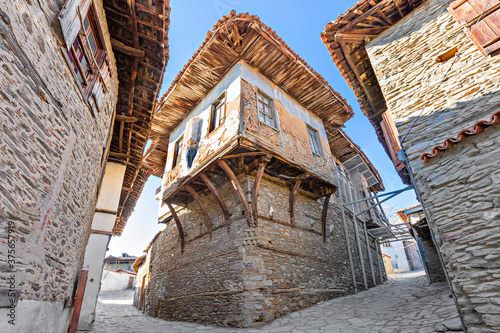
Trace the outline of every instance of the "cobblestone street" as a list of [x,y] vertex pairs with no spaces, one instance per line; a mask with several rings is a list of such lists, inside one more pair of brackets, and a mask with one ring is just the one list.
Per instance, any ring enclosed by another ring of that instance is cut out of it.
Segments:
[[132,306],[132,290],[101,293],[97,307],[97,317],[92,333],[109,332],[157,332],[168,333],[229,332],[262,333],[285,332],[402,332],[430,332],[461,331],[460,324],[452,298],[446,283],[437,283],[429,285],[423,272],[393,274],[390,280],[385,284],[361,293],[332,300],[282,317],[267,325],[257,328],[247,329],[222,328],[191,323],[167,321],[146,316]]

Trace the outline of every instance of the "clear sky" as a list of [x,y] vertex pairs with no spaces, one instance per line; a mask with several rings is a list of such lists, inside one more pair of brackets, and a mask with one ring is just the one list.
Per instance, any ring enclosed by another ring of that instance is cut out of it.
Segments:
[[[234,9],[238,13],[248,13],[259,16],[262,22],[272,28],[288,45],[329,82],[331,86],[343,96],[353,108],[355,116],[346,123],[345,131],[362,149],[380,173],[387,191],[399,189],[405,186],[401,181],[378,139],[373,128],[360,109],[358,101],[333,62],[326,48],[319,36],[327,23],[334,20],[358,1],[352,0],[335,1],[329,0],[312,0],[308,1],[286,0],[171,0],[170,4],[171,10],[169,36],[170,58],[168,62],[160,96],[164,94],[177,74],[192,56],[206,37],[207,31],[212,29],[217,20]],[[157,224],[158,201],[154,200],[155,191],[161,184],[161,179],[151,176],[147,183],[132,215],[127,224],[121,237],[113,237],[110,243],[108,255],[120,255],[125,252],[140,257],[154,235],[164,227]],[[400,209],[417,204],[414,191],[408,191],[389,201],[392,206]]]

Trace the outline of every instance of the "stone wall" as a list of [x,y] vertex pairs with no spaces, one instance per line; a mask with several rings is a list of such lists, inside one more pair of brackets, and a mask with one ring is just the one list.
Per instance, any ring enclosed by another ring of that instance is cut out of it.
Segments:
[[[72,296],[77,275],[81,267],[90,227],[108,134],[116,101],[117,83],[113,55],[110,53],[113,75],[110,90],[105,96],[101,110],[95,117],[83,98],[62,53],[63,40],[57,17],[65,1],[61,0],[40,1],[0,0],[0,178],[2,182],[0,189],[0,287],[9,287],[8,278],[14,276],[15,288],[20,290],[20,301],[16,309],[16,329],[23,331],[55,332],[65,330],[70,308],[64,309],[64,303]],[[12,331],[5,318],[7,309],[0,309],[0,331]],[[15,240],[15,258],[8,256],[8,239]],[[96,1],[99,19],[102,23],[104,14],[101,1]],[[106,48],[111,50],[107,27],[103,25]]]
[[[426,163],[420,161],[418,157],[447,138],[456,136],[460,130],[472,127],[478,120],[487,120],[499,107],[500,91],[500,56],[483,56],[464,33],[452,33],[458,25],[446,9],[448,1],[430,0],[367,46],[370,58],[401,138],[405,137],[413,121],[417,119],[403,144],[429,219],[429,223],[435,235],[469,332],[488,332],[500,330],[500,315],[498,275],[500,271],[499,249],[500,241],[500,219],[499,172],[500,157],[498,125],[494,125],[483,132],[467,139]],[[454,46],[461,46],[458,55],[445,62],[436,62],[436,58]]]
[[[315,200],[307,193],[299,190],[296,206],[296,227],[290,225],[289,200],[290,190],[285,182],[265,175],[260,186],[258,201],[258,227],[248,227],[241,205],[230,182],[218,188],[232,215],[229,229],[224,226],[219,206],[211,195],[201,195],[202,201],[209,213],[214,229],[213,234],[209,234],[198,206],[193,201],[178,215],[187,235],[184,253],[181,253],[179,236],[175,225],[172,220],[149,248],[150,263],[145,262],[139,270],[137,290],[140,290],[141,278],[149,270],[151,274],[146,296],[146,314],[172,320],[193,321],[228,326],[247,327],[261,325],[285,314],[332,298],[354,292],[342,225],[337,201],[331,198],[327,219],[327,240],[323,242],[321,231],[321,215],[324,199]],[[253,183],[253,176],[239,175],[239,180],[249,199]],[[361,276],[357,256],[355,262],[357,275]],[[377,260],[376,247],[372,247],[373,261]],[[365,264],[369,273],[369,263],[365,252]],[[380,284],[380,275],[376,273],[376,281]],[[141,293],[136,292],[136,305]],[[349,224],[352,237],[352,219]],[[377,262],[373,265],[378,273]],[[363,225],[358,220],[360,231]],[[369,286],[373,285],[369,275]],[[367,251],[365,243],[362,250]],[[364,289],[360,283],[359,290]]]

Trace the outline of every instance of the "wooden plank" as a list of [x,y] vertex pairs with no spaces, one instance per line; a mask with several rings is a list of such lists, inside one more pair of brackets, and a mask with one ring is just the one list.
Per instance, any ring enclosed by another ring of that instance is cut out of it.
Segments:
[[323,240],[325,243],[326,239],[326,221],[328,209],[329,202],[331,197],[331,194],[328,194],[325,198],[324,205],[323,203],[323,208],[321,220],[321,228]]
[[252,226],[253,222],[252,216],[251,209],[243,191],[240,184],[235,175],[226,162],[226,161],[219,159],[217,162],[219,166],[226,174],[230,180],[233,186],[237,193],[241,203],[244,209],[244,213],[246,217],[248,226]]
[[115,119],[115,120],[123,122],[134,123],[138,121],[139,120],[135,117],[128,116],[119,114],[116,114]]
[[78,286],[76,297],[72,314],[70,326],[68,332],[71,333],[76,333],[77,331],[78,323],[82,306],[88,275],[88,270],[81,270],[80,280]]
[[134,158],[135,157],[129,154],[115,152],[111,151],[109,154],[110,156],[119,158],[126,159]]
[[345,26],[340,29],[339,32],[348,30],[352,28],[362,21],[371,16],[377,11],[381,8],[388,4],[388,3],[393,0],[384,0],[364,13],[360,15],[360,16],[353,20]]
[[295,220],[295,208],[296,196],[299,188],[302,182],[302,179],[298,179],[295,183],[293,188],[290,194],[289,208],[290,216],[290,222],[293,227],[297,226],[296,225]]
[[262,152],[246,152],[248,153],[243,153],[231,155],[227,155],[222,158],[225,159],[229,159],[242,157],[255,156],[259,155],[263,155],[266,153]]
[[184,251],[185,240],[185,236],[182,225],[175,210],[172,205],[168,200],[166,203],[166,204],[168,207],[175,222],[178,229],[179,234],[181,242],[181,253],[185,252]]
[[210,180],[208,176],[204,173],[203,172],[199,174],[199,176],[203,181],[209,189],[212,194],[216,199],[223,213],[224,222],[227,227],[229,227],[230,219],[230,214],[226,204],[218,192],[215,186]]
[[122,42],[115,39],[111,38],[111,43],[114,50],[121,52],[129,56],[134,57],[141,58],[145,56],[145,52],[144,51],[131,46],[128,46],[123,43]]
[[258,195],[259,187],[263,176],[266,164],[271,160],[271,156],[267,155],[265,160],[261,160],[261,162],[259,163],[257,172],[254,184],[252,190],[252,206],[254,217],[254,222],[256,226],[258,223],[258,205],[257,207]]
[[204,217],[205,223],[211,234],[213,229],[211,221],[207,211],[201,200],[201,199],[198,194],[191,186],[186,184],[184,187],[198,204],[201,210]]

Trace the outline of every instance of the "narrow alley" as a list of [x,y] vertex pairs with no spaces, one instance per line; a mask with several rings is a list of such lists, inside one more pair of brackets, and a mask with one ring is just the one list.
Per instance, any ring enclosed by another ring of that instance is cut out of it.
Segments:
[[443,282],[428,284],[424,272],[420,271],[395,274],[385,284],[357,294],[336,299],[287,315],[261,327],[248,329],[222,328],[191,323],[167,321],[146,316],[132,306],[133,290],[101,293],[98,300],[96,320],[92,333],[147,332],[177,333],[220,332],[256,332],[263,333],[286,332],[401,332],[443,332],[450,331],[461,332],[459,319],[447,285]]

